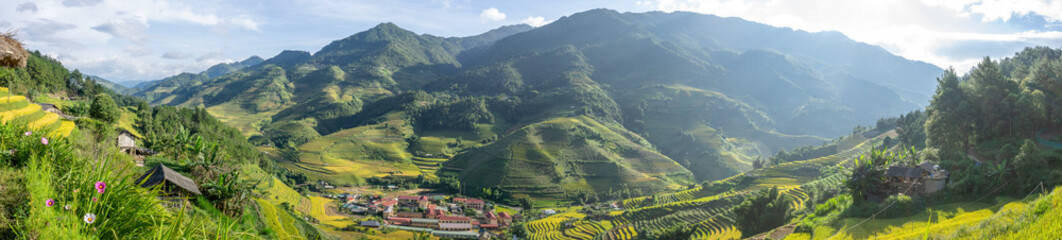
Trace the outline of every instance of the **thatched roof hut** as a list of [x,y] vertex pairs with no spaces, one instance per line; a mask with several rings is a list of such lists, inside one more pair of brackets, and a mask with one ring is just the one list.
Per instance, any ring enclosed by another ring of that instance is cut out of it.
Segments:
[[18,40],[17,40],[15,31],[6,33],[0,34],[0,66],[6,67],[21,68],[26,67],[27,61],[29,54]]
[[176,193],[182,196],[181,192],[188,192],[196,195],[200,195],[202,194],[194,181],[161,164],[160,164],[147,172],[136,181],[139,182],[143,182],[141,187],[149,188],[159,184],[164,184],[164,190],[170,193]]

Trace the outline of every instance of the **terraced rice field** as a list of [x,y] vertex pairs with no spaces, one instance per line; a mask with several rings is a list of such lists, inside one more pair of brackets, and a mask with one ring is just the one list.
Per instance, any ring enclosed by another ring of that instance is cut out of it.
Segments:
[[276,232],[278,239],[293,239],[300,238],[301,235],[296,227],[294,218],[289,214],[271,204],[265,200],[256,198],[255,200],[259,205],[261,217],[268,226]]
[[309,199],[312,205],[309,215],[320,221],[321,223],[335,227],[340,228],[353,223],[351,220],[346,217],[328,214],[328,210],[326,208],[329,206],[334,205],[335,200],[331,199],[314,196],[310,196]]
[[562,222],[573,218],[578,219],[586,216],[584,214],[576,213],[561,213],[545,218],[528,222],[525,226],[529,233],[528,235],[529,239],[546,239],[550,240],[561,239],[572,239],[564,235]]
[[442,165],[442,163],[447,161],[449,159],[443,158],[432,158],[412,157],[413,164],[417,166],[421,173],[432,175],[440,169]]
[[595,238],[598,235],[608,230],[607,228],[601,224],[597,222],[591,221],[581,221],[573,223],[571,228],[567,228],[563,231],[563,235],[564,235],[571,239],[588,240]]
[[391,120],[372,125],[367,125],[340,131],[313,140],[300,146],[299,163],[286,162],[281,164],[294,171],[306,174],[312,180],[324,180],[337,184],[348,184],[355,185],[364,183],[364,178],[394,174],[398,175],[415,176],[421,174],[421,169],[412,163],[412,155],[404,150],[408,145],[403,139],[403,134],[413,131],[407,127],[392,127],[405,125],[400,116],[388,116]]
[[733,224],[733,215],[731,208],[742,201],[748,194],[771,187],[778,187],[781,193],[789,197],[792,201],[790,207],[796,209],[806,208],[807,202],[810,198],[806,187],[813,185],[834,185],[841,184],[844,178],[843,174],[835,174],[824,177],[816,177],[817,172],[807,172],[808,167],[814,169],[824,166],[840,166],[848,163],[850,159],[866,152],[880,139],[875,138],[858,143],[849,143],[852,147],[833,155],[808,160],[785,163],[723,179],[715,183],[734,183],[749,176],[754,177],[751,184],[738,184],[739,188],[724,192],[714,192],[698,187],[687,190],[651,196],[656,201],[650,206],[645,206],[651,197],[643,197],[628,199],[622,202],[629,210],[613,215],[611,223],[617,227],[608,230],[603,236],[607,239],[631,239],[635,231],[628,229],[661,229],[677,225],[688,224],[696,226],[693,239],[735,239],[741,237],[741,233]]
[[624,240],[635,239],[637,236],[637,232],[634,227],[626,225],[622,225],[624,226],[619,226],[614,228],[607,232],[604,238],[612,240]]
[[737,228],[732,225],[733,221],[724,217],[717,218],[711,218],[701,222],[698,224],[694,234],[691,238],[696,239],[738,239],[741,237],[741,233]]
[[76,128],[74,123],[63,119],[57,114],[42,111],[41,106],[30,102],[25,96],[11,95],[8,88],[0,87],[0,122],[4,123],[15,122],[26,125],[31,131],[47,132],[46,136],[54,138],[62,138],[70,135]]

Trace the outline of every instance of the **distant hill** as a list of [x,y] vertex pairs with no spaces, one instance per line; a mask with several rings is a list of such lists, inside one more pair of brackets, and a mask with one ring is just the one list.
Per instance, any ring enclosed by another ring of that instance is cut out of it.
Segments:
[[411,32],[389,22],[331,43],[316,52],[285,51],[272,58],[219,75],[185,73],[159,81],[137,93],[156,104],[202,106],[259,144],[300,150],[286,167],[318,179],[353,183],[372,176],[425,174],[459,178],[470,189],[496,188],[512,194],[544,198],[559,198],[582,191],[602,192],[617,187],[654,191],[706,180],[721,179],[751,169],[751,162],[780,150],[820,143],[852,131],[848,126],[867,125],[882,117],[898,115],[925,105],[942,70],[927,63],[907,60],[834,32],[811,33],[773,27],[740,19],[690,13],[624,13],[601,9],[574,14],[538,28],[521,25],[504,27],[476,36],[446,38]]
[[119,93],[123,93],[123,94],[127,93],[136,92],[121,84],[113,82],[98,76],[89,75],[85,77],[87,77],[94,80],[105,87],[106,87]]
[[161,94],[167,94],[174,89],[184,86],[192,86],[212,78],[218,77],[244,68],[256,65],[264,61],[263,59],[257,56],[252,56],[242,61],[231,63],[222,63],[215,65],[200,73],[183,73],[173,76],[157,80],[140,82],[131,88],[137,89],[133,95],[140,97],[153,102],[155,97]]

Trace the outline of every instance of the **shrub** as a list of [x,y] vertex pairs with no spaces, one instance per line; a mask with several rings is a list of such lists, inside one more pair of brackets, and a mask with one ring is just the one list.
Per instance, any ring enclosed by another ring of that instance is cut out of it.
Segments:
[[110,95],[100,94],[92,101],[89,112],[91,117],[108,123],[113,123],[117,121],[120,117],[120,111],[117,105],[111,97]]

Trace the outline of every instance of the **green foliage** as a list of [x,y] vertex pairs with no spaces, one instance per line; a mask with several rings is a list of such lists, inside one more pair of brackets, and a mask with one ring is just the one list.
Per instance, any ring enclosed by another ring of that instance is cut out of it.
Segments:
[[858,159],[854,160],[854,166],[850,178],[845,182],[845,186],[850,190],[855,199],[862,201],[866,200],[868,195],[876,193],[879,188],[885,181],[883,166],[888,166],[888,164],[880,162],[883,159],[869,158],[865,157],[865,155],[861,155]]
[[896,129],[899,141],[902,146],[911,147],[918,149],[924,149],[926,146],[926,136],[925,127],[927,119],[926,120],[927,115],[926,112],[917,110],[900,116],[897,121],[897,129]]
[[482,123],[494,123],[494,117],[487,108],[485,100],[477,98],[468,98],[449,103],[434,105],[418,112],[413,117],[418,120],[419,126],[426,130],[436,130],[451,129],[471,131],[476,129],[475,124]]
[[112,98],[108,95],[102,95],[102,94],[95,97],[92,102],[90,108],[89,112],[91,117],[108,123],[112,123],[116,122],[119,117],[120,119],[120,111]]
[[786,223],[789,218],[788,212],[790,203],[789,199],[783,195],[779,194],[778,187],[762,190],[735,207],[733,211],[735,218],[735,224],[741,231],[743,237],[749,237],[773,229]]
[[[159,206],[158,189],[144,190],[134,180],[140,173],[133,169],[124,155],[106,154],[91,158],[74,149],[87,150],[83,153],[96,152],[115,152],[113,148],[94,149],[93,136],[74,135],[61,139],[51,139],[44,145],[41,133],[32,133],[26,136],[19,124],[0,125],[0,149],[9,149],[0,165],[4,170],[0,176],[5,184],[3,190],[19,190],[21,194],[4,195],[0,202],[4,207],[0,222],[5,224],[0,236],[4,238],[76,238],[107,239],[130,238],[153,239],[192,238],[211,238],[229,234],[240,236],[240,232],[232,231],[231,226],[207,224],[214,221],[195,217],[198,222],[184,216],[183,211],[175,217]],[[5,200],[25,198],[11,209]],[[88,214],[96,215],[93,223],[89,223],[82,219]],[[10,173],[22,175],[21,180],[9,181]],[[96,186],[98,182],[106,183],[106,188],[100,191]],[[48,199],[55,201],[53,206],[45,205]],[[9,210],[16,214],[7,215]]]
[[276,146],[282,148],[294,148],[304,143],[308,142],[321,136],[313,128],[302,122],[282,122],[280,123],[275,123],[270,125],[265,133],[266,137]]

